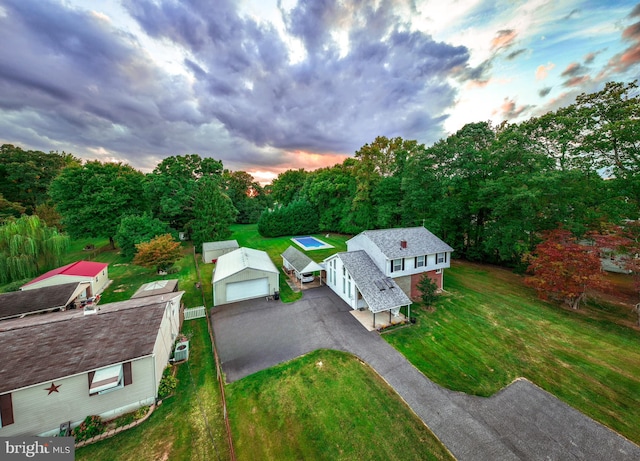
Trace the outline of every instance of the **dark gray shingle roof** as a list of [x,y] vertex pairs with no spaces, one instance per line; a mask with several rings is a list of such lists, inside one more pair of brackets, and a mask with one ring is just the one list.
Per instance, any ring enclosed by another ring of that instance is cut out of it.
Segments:
[[[79,289],[80,282],[64,284],[29,290],[12,292],[0,294],[0,320],[21,316],[21,315],[34,313],[63,308],[70,304],[80,293],[83,289]],[[82,285],[89,286],[88,282]]]
[[0,323],[0,342],[3,346],[3,353],[0,362],[0,393],[54,380],[152,354],[155,342],[168,300],[183,293],[179,292],[167,297],[155,296],[102,305],[98,314],[85,315],[79,309],[4,321]]
[[[382,252],[389,259],[394,259],[454,251],[451,247],[422,226],[418,227],[371,230],[364,231],[356,237],[364,236],[370,239]],[[401,241],[407,241],[406,248],[401,248]]]
[[389,310],[398,307],[411,304],[411,301],[393,279],[385,276],[366,253],[362,250],[338,253],[337,255],[342,261],[368,305],[371,311],[375,313]]

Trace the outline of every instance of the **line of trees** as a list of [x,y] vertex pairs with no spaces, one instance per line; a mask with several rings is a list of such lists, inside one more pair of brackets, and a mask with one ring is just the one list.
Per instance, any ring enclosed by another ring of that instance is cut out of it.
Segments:
[[577,236],[628,220],[637,220],[640,208],[640,108],[636,83],[609,83],[601,92],[580,95],[572,105],[522,123],[494,126],[486,122],[468,124],[457,132],[429,147],[399,138],[378,137],[341,164],[313,171],[289,170],[279,175],[270,186],[271,197],[277,206],[262,213],[261,222],[281,208],[297,201],[306,201],[318,215],[318,231],[353,233],[372,228],[424,225],[456,249],[456,255],[469,259],[522,267],[523,256],[531,252],[541,240],[544,232],[561,227]]
[[0,147],[0,219],[12,220],[24,214],[38,216],[48,226],[62,229],[72,237],[107,237],[131,258],[137,245],[160,235],[187,232],[198,248],[204,241],[228,239],[230,223],[256,223],[264,236],[320,232],[356,233],[366,229],[424,225],[456,249],[456,255],[468,259],[523,267],[523,257],[533,251],[548,232],[561,227],[579,239],[588,232],[639,219],[640,204],[640,107],[636,82],[607,84],[601,92],[580,95],[574,104],[518,124],[472,123],[429,147],[410,139],[378,137],[340,164],[312,171],[288,170],[263,189],[247,172],[229,172],[218,160],[192,155],[166,157],[147,175],[121,163],[82,162],[67,153],[25,151],[9,144]]

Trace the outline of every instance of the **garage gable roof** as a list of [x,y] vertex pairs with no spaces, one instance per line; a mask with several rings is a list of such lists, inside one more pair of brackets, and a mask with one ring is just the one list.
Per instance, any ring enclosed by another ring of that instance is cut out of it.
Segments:
[[281,256],[285,260],[299,273],[314,272],[323,270],[323,267],[321,266],[299,250],[291,246],[289,246]]
[[214,271],[213,282],[217,282],[233,275],[246,269],[252,269],[267,272],[278,273],[278,270],[265,251],[242,247],[219,257]]

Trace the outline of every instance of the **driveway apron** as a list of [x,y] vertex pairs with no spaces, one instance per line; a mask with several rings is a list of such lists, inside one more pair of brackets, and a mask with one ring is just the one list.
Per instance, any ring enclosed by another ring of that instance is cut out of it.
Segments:
[[349,312],[350,308],[327,287],[305,291],[304,299],[289,304],[259,299],[216,307],[211,311],[216,344],[227,382],[231,382],[320,348],[341,350],[354,354],[372,367],[398,394],[459,460],[640,460],[640,447],[577,411],[528,381],[519,379],[489,399],[447,390],[429,380],[375,332],[368,332]]

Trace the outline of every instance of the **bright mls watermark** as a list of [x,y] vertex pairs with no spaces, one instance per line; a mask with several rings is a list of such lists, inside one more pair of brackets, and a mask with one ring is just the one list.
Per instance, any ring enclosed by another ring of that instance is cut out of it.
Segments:
[[0,460],[5,461],[30,460],[37,461],[74,461],[75,455],[74,437],[0,437]]

